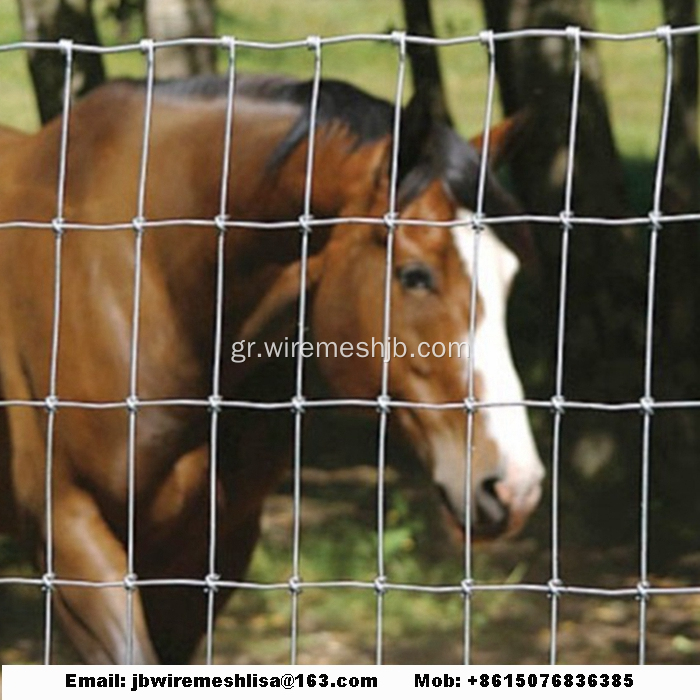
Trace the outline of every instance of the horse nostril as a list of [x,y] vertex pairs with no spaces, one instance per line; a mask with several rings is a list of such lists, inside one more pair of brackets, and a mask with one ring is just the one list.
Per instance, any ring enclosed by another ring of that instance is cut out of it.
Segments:
[[489,478],[484,480],[476,487],[475,496],[476,515],[475,522],[476,529],[479,534],[490,535],[495,535],[505,530],[508,520],[508,509],[498,497],[496,488],[499,478]]

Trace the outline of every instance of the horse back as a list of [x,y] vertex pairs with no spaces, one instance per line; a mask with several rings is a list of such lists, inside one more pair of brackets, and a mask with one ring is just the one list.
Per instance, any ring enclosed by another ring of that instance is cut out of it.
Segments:
[[30,140],[31,135],[18,129],[10,127],[4,125],[0,125],[0,150],[4,153],[6,149],[12,149],[25,144]]

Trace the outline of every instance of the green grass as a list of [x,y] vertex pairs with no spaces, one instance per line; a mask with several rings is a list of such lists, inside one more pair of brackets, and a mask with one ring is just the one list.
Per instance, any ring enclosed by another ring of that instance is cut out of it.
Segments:
[[[300,572],[304,582],[359,581],[370,585],[376,576],[377,541],[373,506],[358,509],[358,503],[370,503],[374,490],[370,485],[347,484],[345,489],[356,493],[337,502],[323,497],[323,491],[312,488],[316,496],[305,501],[301,510],[322,508],[326,515],[303,527]],[[373,663],[375,650],[377,602],[373,588],[308,589],[300,595],[300,663]],[[396,590],[385,593],[383,635],[388,663],[461,663],[465,603],[459,592],[439,594]],[[244,592],[237,594],[217,624],[216,653],[221,662],[232,659],[262,663],[286,663],[289,657],[289,629],[291,622],[291,600],[288,592]],[[417,516],[400,489],[390,489],[384,543],[387,578],[393,582],[459,586],[464,573],[461,547],[444,548],[441,560],[436,559],[426,532],[426,519]],[[267,583],[287,581],[291,574],[291,533],[279,527],[269,531],[256,551],[248,579]],[[481,597],[473,607],[471,625],[473,636],[489,635],[490,622],[513,611],[516,595],[504,594]],[[521,582],[527,572],[524,564],[493,563],[485,552],[476,552],[474,566],[480,580]],[[355,505],[348,513],[348,501]],[[333,648],[325,648],[330,639]]]
[[[39,123],[34,96],[32,90],[25,56],[23,51],[15,50],[0,53],[0,122],[27,129],[34,129]],[[9,44],[22,40],[22,34],[17,7],[17,3],[12,0],[0,0],[0,44]]]
[[[611,117],[618,148],[624,156],[637,159],[642,158],[652,159],[655,155],[661,112],[664,70],[663,45],[652,38],[628,43],[601,42],[599,48]],[[600,0],[595,3],[597,26],[599,30],[620,33],[647,30],[663,24],[660,2],[645,2],[638,0]]]

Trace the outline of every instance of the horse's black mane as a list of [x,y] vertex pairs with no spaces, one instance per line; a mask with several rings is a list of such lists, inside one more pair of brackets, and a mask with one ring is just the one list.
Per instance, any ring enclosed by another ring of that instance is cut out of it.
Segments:
[[[347,83],[336,80],[323,80],[319,96],[317,115],[317,124],[321,126],[336,121],[342,122],[355,138],[351,148],[356,148],[386,136],[390,132],[393,116],[393,107],[387,102],[362,91]],[[299,118],[273,154],[270,165],[277,168],[300,142],[305,139],[309,131],[312,82],[279,75],[242,74],[236,77],[235,90],[240,95],[296,105],[302,110]],[[225,77],[209,75],[158,82],[154,93],[177,98],[218,99],[226,97],[228,90],[228,81]]]
[[[436,124],[431,127],[427,141],[415,166],[405,170],[401,168],[399,199],[405,203],[414,199],[435,179],[442,179],[459,205],[472,210],[476,210],[480,157],[476,149],[447,124]],[[347,83],[337,80],[322,80],[320,89],[317,116],[317,126],[340,121],[355,138],[352,149],[391,135],[393,128],[394,108],[389,102],[371,95]],[[242,74],[236,77],[236,93],[248,97],[293,104],[300,108],[300,115],[286,136],[274,151],[269,164],[271,168],[279,167],[309,132],[312,82],[279,75]],[[181,99],[221,99],[227,95],[229,81],[223,76],[199,76],[193,78],[156,82],[155,94]],[[489,173],[486,184],[484,208],[490,216],[503,216],[518,213],[518,208],[514,200]]]

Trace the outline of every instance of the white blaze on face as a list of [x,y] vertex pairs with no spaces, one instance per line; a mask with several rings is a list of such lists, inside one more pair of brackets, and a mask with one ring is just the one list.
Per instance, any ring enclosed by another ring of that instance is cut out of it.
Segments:
[[[474,364],[474,370],[481,380],[481,395],[476,398],[481,401],[505,403],[520,402],[524,399],[523,388],[514,365],[507,336],[506,313],[508,296],[513,279],[519,268],[519,263],[515,255],[487,228],[481,231],[478,250],[478,277],[474,275],[474,230],[468,226],[459,226],[452,229],[455,244],[468,274],[472,280],[477,279],[477,291],[482,303],[483,313],[477,324],[474,341],[470,349]],[[492,466],[500,471],[501,479],[495,487],[501,501],[515,511],[523,509],[529,511],[539,499],[539,484],[545,472],[537,451],[525,408],[521,405],[483,409],[489,437],[495,442],[498,452],[498,464]],[[453,493],[456,485],[453,473],[442,485],[455,506]],[[440,471],[446,477],[446,466],[437,464],[436,477],[440,481]],[[459,212],[460,218],[468,218],[470,213],[463,210]],[[465,377],[468,372],[469,359],[465,358]]]

